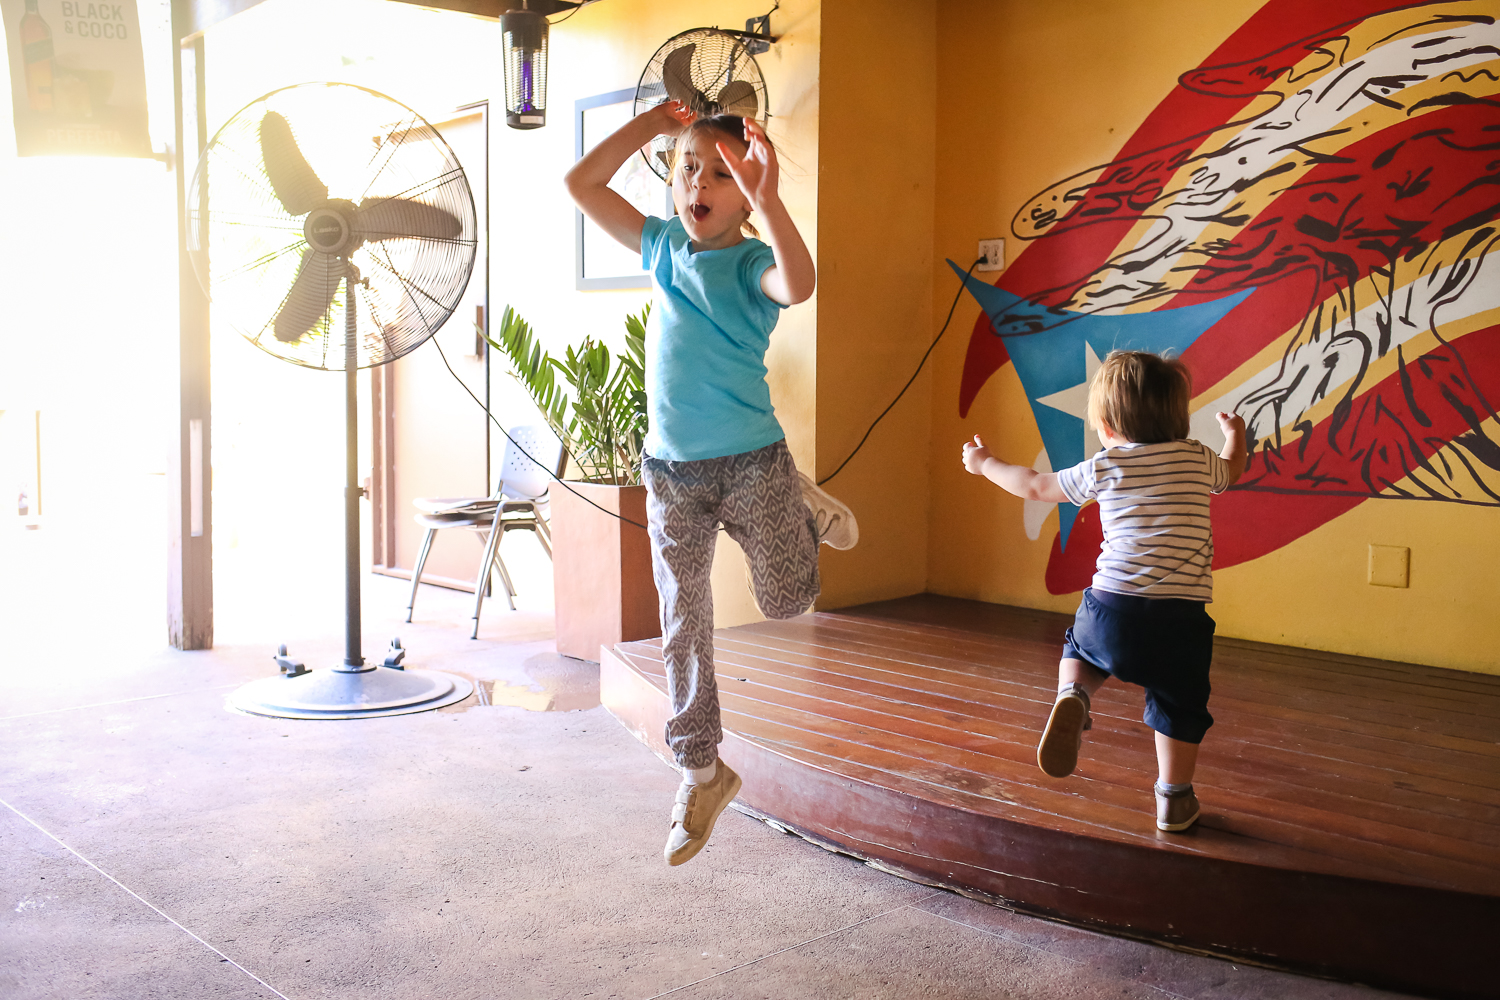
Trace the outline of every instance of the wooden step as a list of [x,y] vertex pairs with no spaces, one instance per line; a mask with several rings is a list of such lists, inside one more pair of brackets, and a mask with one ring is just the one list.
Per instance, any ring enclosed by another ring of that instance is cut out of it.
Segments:
[[[1072,617],[928,595],[717,631],[715,654],[726,741],[720,751],[745,779],[741,802],[816,841],[922,880],[1005,901],[1019,908],[1171,944],[1434,995],[1485,996],[1473,935],[1500,919],[1500,678],[1224,639],[1216,643],[1210,706],[1217,722],[1205,739],[1195,780],[1205,815],[1188,835],[1161,834],[1154,827],[1155,754],[1140,689],[1113,681],[1097,694],[1078,770],[1069,779],[1049,779],[1035,765],[1035,747],[1055,693],[1061,636]],[[662,728],[670,711],[659,639],[620,645],[602,666],[604,704],[664,757]]]

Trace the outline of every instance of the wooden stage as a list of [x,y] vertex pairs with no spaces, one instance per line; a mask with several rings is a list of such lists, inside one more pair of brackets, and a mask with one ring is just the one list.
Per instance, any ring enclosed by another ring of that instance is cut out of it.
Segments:
[[[1047,917],[1176,947],[1432,996],[1500,996],[1500,976],[1487,960],[1500,910],[1500,678],[1231,640],[1217,643],[1210,708],[1217,721],[1203,745],[1196,782],[1204,817],[1188,834],[1160,834],[1154,828],[1154,751],[1139,689],[1111,681],[1093,700],[1094,721],[1074,776],[1050,780],[1035,765],[1035,747],[1056,689],[1056,665],[1069,616],[925,595],[855,608],[721,630],[715,636],[726,737],[721,754],[745,779],[739,803],[795,833],[903,875]],[[661,755],[668,707],[659,640],[623,644],[603,659],[601,696],[611,712]]]

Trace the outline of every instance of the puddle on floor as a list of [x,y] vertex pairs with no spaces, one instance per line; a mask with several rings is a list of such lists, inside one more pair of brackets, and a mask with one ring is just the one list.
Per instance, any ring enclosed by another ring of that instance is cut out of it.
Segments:
[[441,711],[463,711],[480,706],[509,706],[537,712],[577,711],[590,709],[600,704],[599,664],[550,653],[538,653],[520,663],[526,682],[517,684],[510,679],[491,679],[471,678],[475,686],[474,696]]

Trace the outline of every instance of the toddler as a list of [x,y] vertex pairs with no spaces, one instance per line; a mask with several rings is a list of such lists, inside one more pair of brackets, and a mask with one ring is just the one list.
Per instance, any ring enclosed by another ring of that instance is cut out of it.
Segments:
[[1075,769],[1084,731],[1091,728],[1090,698],[1110,676],[1146,688],[1145,722],[1154,730],[1159,773],[1155,788],[1158,830],[1185,831],[1199,819],[1200,807],[1192,785],[1199,745],[1213,720],[1207,708],[1214,625],[1205,608],[1212,597],[1212,541],[1208,494],[1223,492],[1238,479],[1246,463],[1245,424],[1237,414],[1216,413],[1227,442],[1219,454],[1188,436],[1191,383],[1183,362],[1144,352],[1112,351],[1089,386],[1088,419],[1105,447],[1091,458],[1053,475],[994,459],[978,436],[962,450],[965,468],[1026,499],[1078,504],[1097,499],[1104,539],[1095,574],[1066,636],[1059,668],[1059,691],[1038,748],[1038,764],[1049,777],[1066,777]]

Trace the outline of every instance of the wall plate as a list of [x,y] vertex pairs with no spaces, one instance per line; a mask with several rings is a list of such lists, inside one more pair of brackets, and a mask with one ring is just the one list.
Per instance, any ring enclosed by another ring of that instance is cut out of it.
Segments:
[[1409,563],[1410,551],[1408,547],[1370,544],[1369,549],[1367,580],[1370,585],[1397,588],[1407,588],[1409,584]]
[[981,259],[975,270],[980,271],[998,271],[1004,269],[1004,238],[993,238],[979,240],[977,257]]

